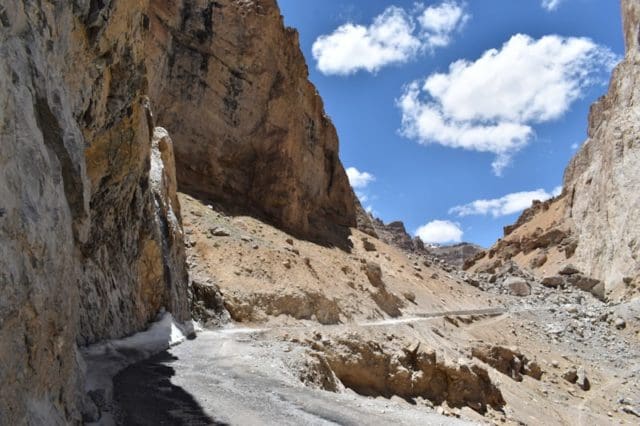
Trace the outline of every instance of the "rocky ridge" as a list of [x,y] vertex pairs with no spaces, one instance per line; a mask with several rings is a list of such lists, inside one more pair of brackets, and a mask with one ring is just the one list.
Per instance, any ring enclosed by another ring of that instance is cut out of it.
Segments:
[[471,259],[482,251],[482,247],[466,242],[445,246],[426,244],[418,237],[412,237],[406,230],[404,223],[400,221],[396,221],[385,224],[381,219],[375,217],[363,209],[359,202],[357,202],[357,228],[361,231],[388,244],[396,247],[408,253],[421,254],[429,254],[432,262],[440,262],[451,268],[461,268],[467,260]]

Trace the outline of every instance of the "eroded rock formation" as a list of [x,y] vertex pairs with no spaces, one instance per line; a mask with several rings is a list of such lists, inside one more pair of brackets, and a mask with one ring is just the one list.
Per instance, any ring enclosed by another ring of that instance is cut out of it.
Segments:
[[310,345],[317,360],[313,367],[322,379],[315,378],[315,383],[328,390],[335,391],[338,387],[336,379],[343,385],[362,395],[391,397],[395,395],[408,399],[423,397],[438,405],[445,402],[451,407],[460,407],[467,406],[481,413],[487,412],[487,406],[500,411],[505,404],[502,394],[493,382],[485,369],[473,363],[459,364],[439,360],[434,350],[422,348],[420,344],[398,350],[396,341],[396,346],[376,341],[368,341],[354,332],[340,337],[312,342]]

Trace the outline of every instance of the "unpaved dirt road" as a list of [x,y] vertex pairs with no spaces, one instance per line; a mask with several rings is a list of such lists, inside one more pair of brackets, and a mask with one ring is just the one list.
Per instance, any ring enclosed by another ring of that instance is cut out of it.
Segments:
[[[146,361],[132,365],[114,378],[115,419],[117,423],[125,425],[211,425],[222,424],[245,425],[434,425],[453,425],[470,424],[457,419],[438,415],[426,406],[411,406],[402,401],[362,397],[348,390],[343,393],[332,393],[305,387],[296,375],[291,363],[300,358],[303,348],[260,336],[269,332],[271,328],[230,328],[200,332],[197,338],[174,347]],[[313,328],[370,327],[392,327],[410,323],[417,323],[444,316],[477,315],[493,316],[506,313],[505,309],[491,309],[429,313],[412,317],[332,326],[313,325]],[[306,327],[284,327],[284,330]]]
[[117,405],[116,422],[125,425],[213,425],[220,424],[243,425],[460,425],[468,423],[435,414],[426,407],[413,407],[391,400],[364,398],[349,391],[339,394],[307,388],[294,376],[286,358],[298,349],[289,347],[286,343],[262,341],[252,334],[204,331],[194,340],[186,342],[148,360],[131,366],[116,376],[114,383],[114,395]]

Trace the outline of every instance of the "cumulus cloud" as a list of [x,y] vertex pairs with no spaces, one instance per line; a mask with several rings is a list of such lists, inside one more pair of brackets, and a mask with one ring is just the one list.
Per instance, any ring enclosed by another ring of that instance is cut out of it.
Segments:
[[465,11],[463,6],[453,1],[449,1],[438,5],[428,7],[421,13],[417,19],[424,33],[425,41],[426,45],[431,48],[438,47],[445,47],[450,44],[452,34],[465,24],[470,17]]
[[457,243],[462,241],[463,232],[459,224],[446,220],[434,220],[418,228],[415,234],[425,242],[434,244]]
[[353,167],[348,167],[346,171],[349,181],[351,185],[354,189],[362,189],[366,188],[369,184],[375,180],[375,177],[371,174],[367,172],[360,172],[357,168]]
[[367,212],[373,213],[373,205],[368,204],[374,197],[370,197],[366,190],[366,189],[371,182],[375,181],[375,176],[370,173],[361,171],[354,167],[350,167],[346,169],[347,176],[351,185],[354,189],[356,195]]
[[499,175],[510,162],[513,155],[529,143],[535,134],[532,125],[556,119],[564,115],[574,101],[581,97],[587,87],[604,80],[604,73],[610,71],[614,64],[616,57],[608,48],[598,45],[589,39],[551,35],[536,40],[526,35],[516,34],[499,49],[488,50],[476,61],[459,60],[451,64],[447,73],[434,73],[421,82],[414,82],[407,85],[397,103],[402,113],[402,134],[423,144],[435,143],[449,147],[493,153],[496,157],[492,165],[495,174]]
[[319,36],[312,46],[312,53],[319,70],[325,75],[348,75],[362,70],[374,73],[386,65],[406,63],[422,52],[437,47],[444,47],[450,43],[451,36],[468,18],[461,5],[453,1],[447,1],[439,5],[426,7],[419,4],[413,11],[409,12],[402,8],[394,6],[389,7],[368,26],[351,23],[344,24],[330,34]]
[[477,200],[467,204],[454,207],[449,210],[449,214],[454,214],[461,217],[475,215],[490,215],[496,218],[509,215],[520,212],[531,206],[532,202],[535,200],[545,201],[553,197],[560,195],[562,191],[562,186],[557,186],[550,193],[542,189],[538,189],[533,191],[526,191],[508,194],[500,198],[494,199],[485,199]]
[[564,0],[543,0],[542,3],[542,7],[548,11],[553,11],[557,9],[562,1]]

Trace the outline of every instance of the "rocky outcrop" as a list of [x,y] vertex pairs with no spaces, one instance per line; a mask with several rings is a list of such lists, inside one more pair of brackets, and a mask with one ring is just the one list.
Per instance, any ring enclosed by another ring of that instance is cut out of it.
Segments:
[[[339,388],[336,379],[345,387],[349,388],[362,395],[375,397],[382,396],[388,398],[395,396],[407,399],[422,397],[438,405],[445,403],[450,407],[462,407],[467,406],[481,413],[485,413],[489,407],[500,411],[505,404],[502,394],[485,369],[472,362],[460,364],[438,359],[436,352],[428,348],[422,348],[420,344],[410,346],[405,340],[394,341],[395,336],[388,336],[388,342],[370,341],[354,332],[348,334],[330,339],[319,339],[311,344],[312,354],[318,361],[315,365],[315,382],[327,390],[334,391]],[[405,345],[400,351],[398,345]]]
[[81,422],[82,377],[79,372],[76,345],[122,336],[144,328],[163,306],[181,320],[189,319],[185,260],[170,141],[165,135],[153,141],[154,123],[149,104],[143,38],[145,14],[138,2],[99,2],[77,1],[65,3],[0,1],[0,303],[0,424],[65,424]]
[[475,244],[464,242],[448,246],[441,246],[429,247],[429,252],[438,258],[444,260],[447,264],[452,265],[462,270],[463,265],[468,259],[472,258],[478,253],[483,250],[481,247]]
[[538,364],[534,361],[530,360],[516,349],[499,346],[482,345],[472,349],[472,356],[480,360],[516,381],[521,382],[524,375],[529,376],[537,380],[541,379],[543,372]]
[[206,197],[215,201],[252,210],[284,229],[300,236],[315,237],[336,225],[356,226],[355,198],[338,157],[338,141],[335,128],[324,112],[322,100],[308,78],[308,69],[300,49],[296,30],[285,28],[276,0],[242,1],[237,0],[201,1],[174,1],[152,0],[148,16],[149,54],[147,62],[153,73],[149,75],[151,91],[160,123],[171,130],[175,143],[179,185],[182,191]]
[[436,262],[441,262],[449,267],[461,269],[466,261],[472,258],[482,251],[481,247],[474,244],[466,243],[465,242],[449,246],[427,245],[418,237],[412,237],[406,230],[404,223],[400,221],[396,221],[385,224],[382,220],[373,217],[369,214],[365,212],[358,215],[358,228],[364,232],[376,237],[388,244],[396,247],[408,253],[423,255],[428,255]]
[[418,242],[412,238],[406,230],[404,223],[400,221],[396,221],[385,224],[382,220],[372,217],[371,222],[375,231],[379,239],[390,245],[397,247],[406,252],[424,251],[424,245],[422,241]]

